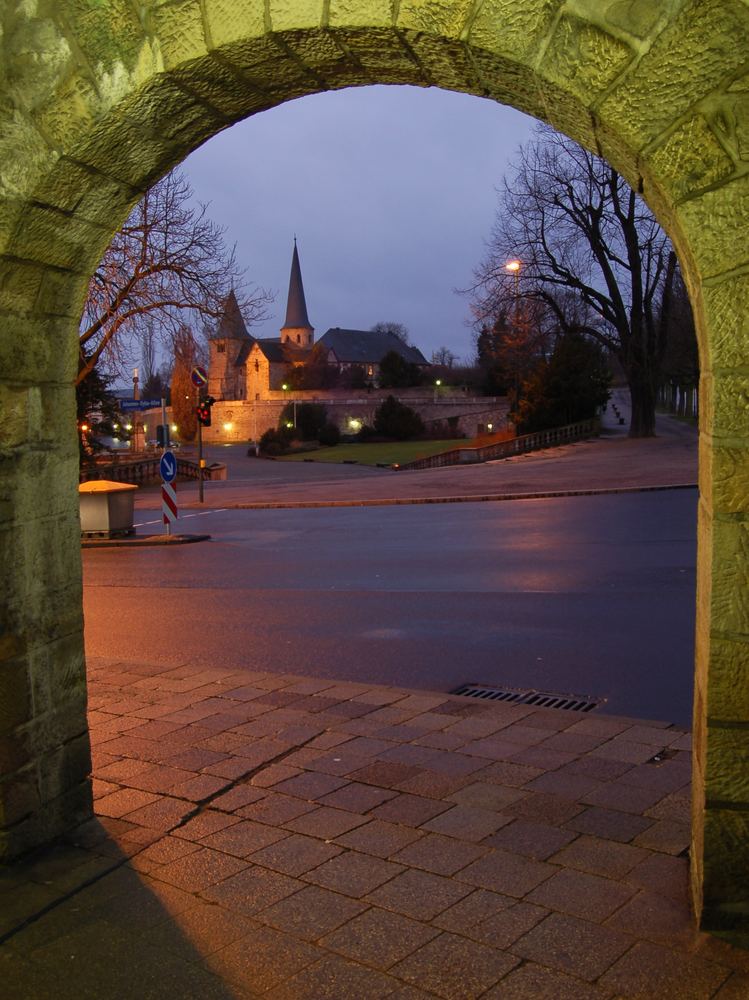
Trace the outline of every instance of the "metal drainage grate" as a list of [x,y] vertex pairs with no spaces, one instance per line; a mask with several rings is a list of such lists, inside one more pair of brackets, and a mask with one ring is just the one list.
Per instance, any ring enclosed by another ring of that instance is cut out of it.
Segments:
[[601,700],[569,694],[562,694],[530,690],[523,690],[508,688],[500,688],[470,684],[464,684],[450,693],[457,695],[494,701],[499,701],[516,704],[532,705],[538,707],[562,709],[581,712],[588,712],[594,709],[600,704]]

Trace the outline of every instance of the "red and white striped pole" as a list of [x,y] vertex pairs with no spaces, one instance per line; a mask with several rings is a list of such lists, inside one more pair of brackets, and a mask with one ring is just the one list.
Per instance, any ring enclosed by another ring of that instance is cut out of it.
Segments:
[[176,483],[162,482],[162,507],[163,521],[166,526],[166,531],[167,535],[171,535],[171,524],[177,520],[178,516],[178,512],[176,492]]

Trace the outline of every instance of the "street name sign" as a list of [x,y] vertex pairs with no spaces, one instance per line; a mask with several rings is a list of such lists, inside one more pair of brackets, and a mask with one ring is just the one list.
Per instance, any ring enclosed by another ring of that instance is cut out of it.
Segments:
[[124,399],[119,401],[119,407],[121,411],[137,411],[157,408],[161,406],[161,399]]

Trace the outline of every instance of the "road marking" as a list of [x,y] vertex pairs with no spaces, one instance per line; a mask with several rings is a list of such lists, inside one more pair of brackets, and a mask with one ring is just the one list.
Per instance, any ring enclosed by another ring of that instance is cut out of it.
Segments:
[[[182,515],[182,520],[192,517],[204,516],[226,511],[226,508],[220,508],[218,509],[213,509],[205,511],[201,511],[187,515],[188,514]],[[134,522],[134,527],[143,527],[162,523],[161,520],[150,520],[152,521],[140,522]]]

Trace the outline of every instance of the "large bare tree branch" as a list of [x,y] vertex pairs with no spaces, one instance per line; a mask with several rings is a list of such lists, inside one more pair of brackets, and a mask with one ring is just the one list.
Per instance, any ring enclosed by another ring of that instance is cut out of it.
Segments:
[[234,249],[226,245],[224,231],[207,217],[207,206],[194,204],[189,183],[179,172],[171,172],[149,190],[114,237],[91,280],[80,328],[81,359],[78,379],[79,383],[104,356],[110,369],[116,372],[123,367],[144,328],[158,326],[163,351],[170,356],[186,323],[221,318],[227,294],[233,289],[246,322],[251,325],[265,319],[272,294],[250,283],[237,262]]

